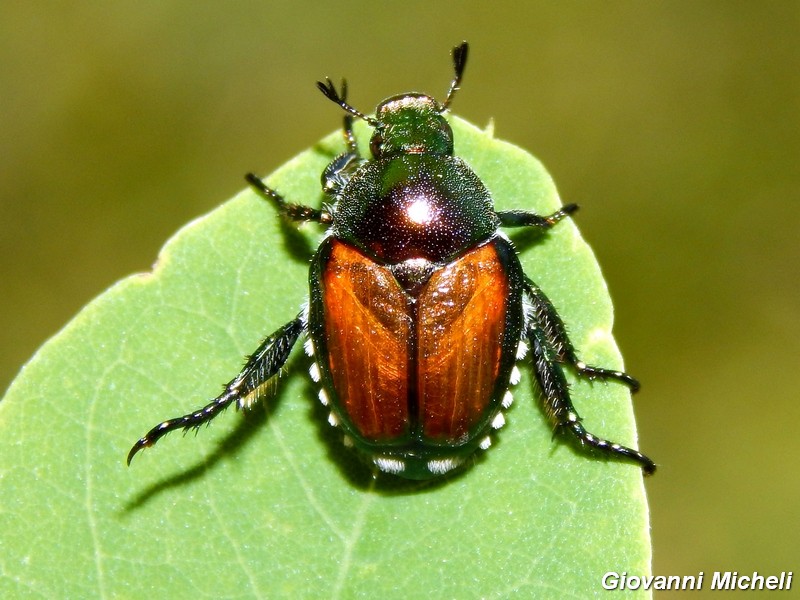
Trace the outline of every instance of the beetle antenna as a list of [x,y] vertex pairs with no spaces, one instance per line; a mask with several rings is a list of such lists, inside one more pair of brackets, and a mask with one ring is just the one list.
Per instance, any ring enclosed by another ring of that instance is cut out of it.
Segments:
[[452,55],[455,74],[442,107],[442,111],[447,110],[452,101],[456,91],[459,90],[468,55],[469,44],[465,41],[453,48]]
[[373,118],[367,116],[350,105],[345,100],[347,93],[347,84],[345,79],[342,79],[341,89],[341,93],[337,92],[335,86],[329,78],[326,78],[326,83],[318,81],[317,86],[324,95],[343,109],[354,116],[363,120],[375,127],[379,125],[378,121]]

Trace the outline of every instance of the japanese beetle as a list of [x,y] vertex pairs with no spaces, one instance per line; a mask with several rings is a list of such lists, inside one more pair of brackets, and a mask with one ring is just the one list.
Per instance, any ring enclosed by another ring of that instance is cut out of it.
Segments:
[[[246,181],[291,221],[314,221],[328,226],[327,234],[313,257],[309,274],[310,298],[298,316],[265,339],[221,395],[200,410],[158,424],[132,447],[127,460],[172,430],[198,428],[233,403],[242,408],[261,398],[267,382],[277,375],[302,333],[307,337],[306,350],[314,359],[309,375],[322,386],[318,397],[330,410],[330,424],[343,428],[345,443],[365,453],[380,470],[416,480],[436,477],[459,467],[475,450],[491,446],[490,433],[504,424],[503,410],[512,403],[508,387],[520,379],[515,363],[530,352],[547,415],[557,429],[571,434],[574,440],[605,455],[634,461],[649,475],[656,465],[640,452],[599,438],[585,430],[571,401],[562,365],[570,365],[579,376],[591,379],[614,379],[637,391],[639,382],[623,372],[590,366],[579,360],[559,315],[544,293],[524,274],[512,243],[499,227],[534,227],[545,231],[578,209],[572,203],[545,217],[526,211],[495,211],[490,193],[469,166],[454,154],[452,130],[444,115],[460,85],[469,47],[465,41],[452,51],[455,74],[443,104],[426,94],[410,93],[390,97],[379,104],[373,117],[365,115],[346,103],[346,81],[339,91],[329,79],[317,84],[322,93],[345,111],[343,132],[347,151],[333,159],[322,175],[322,188],[330,202],[320,209],[290,203],[251,173]],[[366,121],[374,130],[370,141],[371,159],[360,156],[352,127],[353,117]]]

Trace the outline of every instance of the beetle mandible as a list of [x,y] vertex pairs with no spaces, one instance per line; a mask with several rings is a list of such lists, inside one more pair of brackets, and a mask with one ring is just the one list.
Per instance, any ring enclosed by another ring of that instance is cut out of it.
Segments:
[[[605,455],[637,463],[647,475],[656,471],[654,462],[636,450],[600,438],[585,430],[571,400],[563,368],[567,364],[582,378],[617,380],[636,392],[640,384],[627,373],[588,365],[579,359],[558,313],[544,293],[523,272],[513,245],[500,227],[532,227],[546,231],[579,208],[572,203],[545,217],[525,210],[495,211],[489,190],[465,162],[454,155],[452,130],[444,115],[461,83],[469,46],[466,41],[453,49],[454,76],[443,103],[419,92],[393,96],[380,103],[372,117],[347,104],[345,80],[338,91],[330,79],[316,83],[323,94],[346,112],[343,129],[346,151],[332,160],[322,175],[322,188],[329,202],[321,209],[290,203],[252,174],[245,176],[250,185],[290,220],[318,222],[329,227],[311,262],[309,301],[295,318],[266,338],[221,394],[202,409],[158,424],[132,447],[127,460],[173,430],[196,428],[214,418],[231,404],[244,408],[260,398],[267,382],[277,375],[300,336],[305,333],[307,352],[314,358],[309,374],[321,387],[319,399],[330,409],[330,423],[343,429],[345,443],[360,450],[382,471],[412,479],[432,478],[454,470],[476,451],[491,446],[491,431],[504,425],[503,411],[512,403],[508,388],[521,377],[515,363],[529,353],[542,395],[545,412],[556,429],[571,435],[579,444]],[[352,126],[355,117],[371,125],[370,158],[360,156]]]

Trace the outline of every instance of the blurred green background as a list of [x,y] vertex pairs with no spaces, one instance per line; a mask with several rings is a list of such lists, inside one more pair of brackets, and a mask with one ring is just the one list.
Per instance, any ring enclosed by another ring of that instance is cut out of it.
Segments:
[[[368,112],[385,96],[414,89],[442,97],[451,76],[449,49],[464,38],[472,44],[470,63],[453,111],[481,126],[494,118],[497,136],[519,144],[540,158],[554,176],[564,200],[583,205],[576,219],[603,266],[618,311],[615,331],[629,370],[644,382],[635,403],[643,449],[660,463],[660,472],[647,482],[652,514],[656,574],[688,575],[716,570],[777,572],[800,567],[798,437],[792,426],[800,414],[796,372],[800,355],[798,204],[800,188],[800,16],[799,2],[393,2],[195,3],[146,0],[134,3],[3,2],[0,8],[0,388],[4,389],[27,358],[91,299],[124,275],[149,269],[164,241],[185,222],[210,210],[242,188],[244,171],[267,173],[338,126],[342,115],[312,86],[319,77],[349,77],[352,104]],[[121,419],[134,398],[119,398]],[[577,400],[578,408],[589,414],[590,403]]]

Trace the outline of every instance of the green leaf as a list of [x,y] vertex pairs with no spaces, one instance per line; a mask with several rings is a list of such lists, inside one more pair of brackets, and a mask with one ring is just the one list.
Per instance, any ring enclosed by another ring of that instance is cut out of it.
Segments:
[[[550,427],[538,407],[530,369],[525,369],[504,429],[472,468],[447,480],[425,484],[372,473],[342,444],[339,431],[330,427],[306,373],[308,358],[297,348],[272,400],[244,413],[229,412],[195,435],[172,434],[125,466],[126,451],[155,423],[203,406],[239,369],[243,355],[296,314],[307,293],[307,263],[323,230],[314,224],[293,229],[251,191],[244,191],[209,215],[187,225],[164,248],[152,273],[127,277],[91,303],[26,365],[0,404],[0,597],[339,598],[587,597],[602,592],[601,578],[608,570],[648,575],[650,559],[647,506],[638,467],[591,458],[552,437]],[[621,360],[610,333],[613,312],[597,264],[572,223],[564,222],[544,237],[514,231],[524,268],[558,306],[584,361],[620,368]],[[550,212],[561,204],[550,176],[526,153],[454,117],[456,149],[492,190],[498,207]],[[636,442],[629,395],[622,385],[573,381],[574,400],[589,430],[628,445]],[[268,181],[292,201],[319,204],[319,173],[341,147],[341,134],[334,134],[280,168]]]

